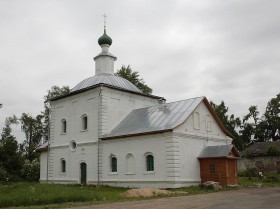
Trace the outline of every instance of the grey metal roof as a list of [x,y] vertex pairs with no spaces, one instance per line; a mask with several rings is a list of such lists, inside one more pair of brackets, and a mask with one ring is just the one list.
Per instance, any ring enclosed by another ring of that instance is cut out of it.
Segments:
[[36,150],[38,152],[46,151],[48,146],[48,142],[47,141],[37,147]]
[[190,115],[198,105],[205,97],[198,97],[195,98],[164,104],[164,107],[162,108],[158,105],[153,106],[134,110],[125,118],[121,122],[121,123],[114,128],[109,134],[101,137],[103,139],[115,138],[120,137],[131,135],[141,134],[146,133],[166,131],[173,129],[184,122]]
[[73,89],[71,89],[70,93],[94,86],[100,84],[105,84],[119,88],[135,92],[142,93],[136,86],[129,81],[125,79],[115,75],[107,74],[99,74],[101,75],[96,75],[92,77],[86,79],[77,84]]
[[198,158],[208,158],[227,157],[233,148],[236,156],[231,156],[234,157],[240,157],[238,152],[231,143],[227,145],[211,146],[209,146],[205,147],[203,151],[199,154]]

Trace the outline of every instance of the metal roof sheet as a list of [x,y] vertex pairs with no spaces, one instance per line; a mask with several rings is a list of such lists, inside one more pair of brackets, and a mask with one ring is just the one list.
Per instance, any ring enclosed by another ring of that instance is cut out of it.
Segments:
[[125,118],[107,135],[100,137],[103,139],[138,134],[164,131],[173,129],[184,122],[190,115],[198,105],[205,97],[199,97],[175,102],[164,104],[162,108],[158,105],[153,106],[134,110]]
[[235,152],[234,150],[236,156],[234,157],[240,157],[237,150],[236,150],[232,144],[227,144],[229,145],[210,146],[205,147],[203,151],[199,154],[198,158],[207,158],[224,157],[228,157],[232,149],[235,149]]
[[36,150],[36,152],[39,152],[46,151],[48,147],[48,142],[47,141],[37,147]]
[[101,75],[96,75],[92,77],[86,79],[77,84],[73,89],[71,89],[70,93],[84,89],[96,85],[101,84],[105,84],[117,87],[123,89],[140,93],[142,93],[136,86],[129,81],[125,79],[115,75],[107,74],[99,74]]

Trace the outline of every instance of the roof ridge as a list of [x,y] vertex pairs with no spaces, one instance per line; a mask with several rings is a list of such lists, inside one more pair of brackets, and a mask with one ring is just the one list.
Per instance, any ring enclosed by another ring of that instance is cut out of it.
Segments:
[[197,96],[199,97],[194,97],[186,99],[179,100],[171,102],[166,103],[166,104],[170,104],[183,101],[194,99],[203,98],[207,98],[204,96]]

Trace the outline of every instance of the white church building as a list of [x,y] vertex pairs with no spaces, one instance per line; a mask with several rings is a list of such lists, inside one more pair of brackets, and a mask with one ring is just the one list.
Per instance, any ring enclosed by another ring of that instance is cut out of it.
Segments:
[[51,100],[50,135],[48,142],[40,146],[37,150],[40,154],[40,182],[83,184],[94,184],[127,187],[142,187],[175,188],[201,183],[200,162],[198,158],[200,154],[206,147],[213,146],[231,147],[232,136],[225,128],[213,110],[207,99],[203,97],[193,98],[170,103],[165,103],[164,97],[143,94],[138,88],[126,79],[114,75],[114,63],[117,58],[108,51],[113,40],[108,36],[105,29],[103,35],[97,40],[103,51],[94,58],[95,64],[95,75],[80,82],[68,94]]

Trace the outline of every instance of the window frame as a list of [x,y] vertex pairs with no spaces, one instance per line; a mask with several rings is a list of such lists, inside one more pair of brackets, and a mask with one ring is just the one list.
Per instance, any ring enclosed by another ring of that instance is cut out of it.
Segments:
[[[129,175],[134,175],[136,174],[135,163],[135,159],[134,154],[130,153],[129,152],[126,156],[126,173],[124,174]],[[131,164],[132,162],[132,166]]]
[[110,163],[111,167],[110,165],[110,169],[111,173],[117,173],[118,171],[117,161],[117,157],[115,156],[111,156]]
[[83,114],[81,117],[81,131],[87,131],[88,129],[88,118],[87,114]]
[[194,112],[193,117],[193,122],[194,124],[193,125],[194,129],[199,130],[200,130],[200,116],[199,112],[195,111],[197,112]]
[[66,161],[63,157],[60,161],[60,173],[62,174],[66,174]]
[[71,151],[74,152],[76,151],[77,147],[77,142],[75,140],[71,140],[69,146]]
[[212,162],[209,166],[209,170],[211,174],[215,174],[216,172],[216,165],[213,163]]
[[146,172],[155,172],[155,168],[154,157],[152,153],[147,153],[145,156],[145,160]]
[[64,117],[61,121],[61,134],[67,134],[67,121]]
[[205,127],[208,132],[211,132],[212,130],[212,119],[210,115],[208,115],[210,114],[206,115],[206,120],[205,118],[206,122],[206,127]]

